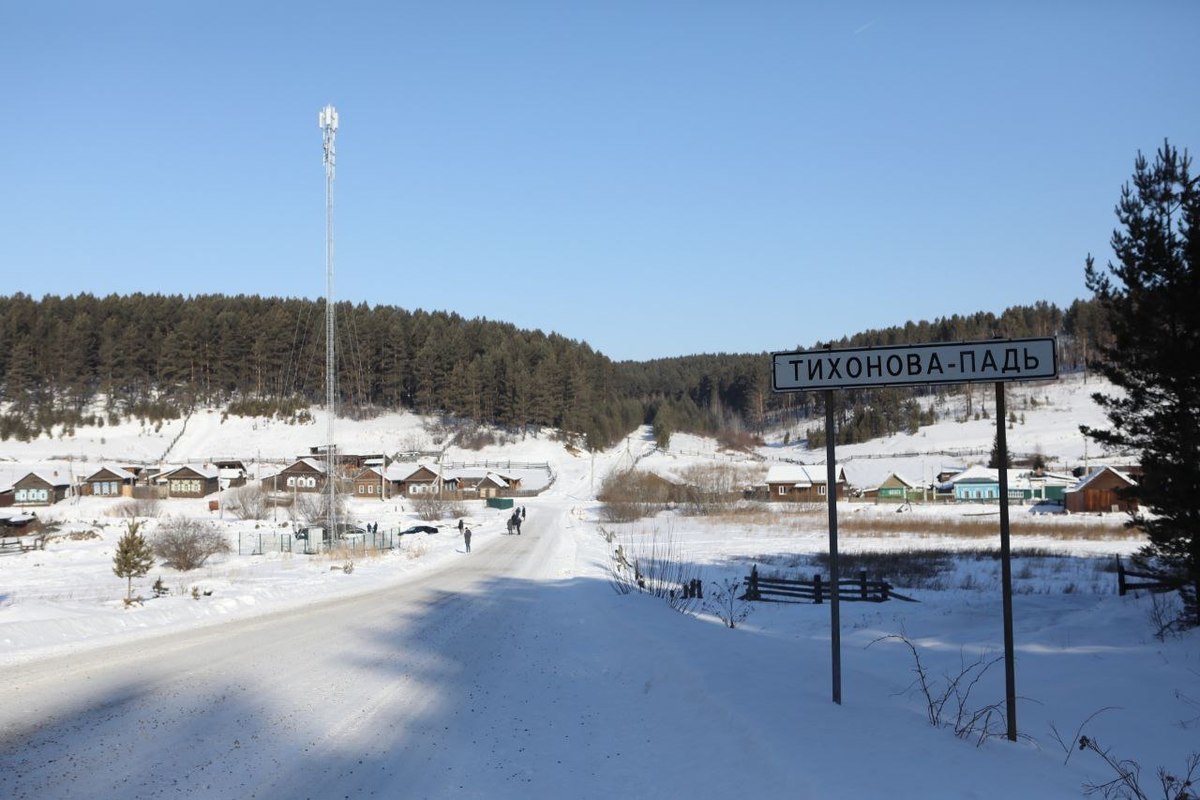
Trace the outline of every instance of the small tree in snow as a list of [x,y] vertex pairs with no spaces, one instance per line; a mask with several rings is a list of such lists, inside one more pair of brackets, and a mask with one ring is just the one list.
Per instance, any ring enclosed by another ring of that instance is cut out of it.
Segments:
[[127,532],[119,539],[113,561],[114,565],[113,570],[118,577],[126,578],[128,582],[127,589],[126,604],[132,603],[132,579],[144,577],[154,565],[154,561],[150,543],[138,532],[141,524],[138,520],[130,520],[127,524]]

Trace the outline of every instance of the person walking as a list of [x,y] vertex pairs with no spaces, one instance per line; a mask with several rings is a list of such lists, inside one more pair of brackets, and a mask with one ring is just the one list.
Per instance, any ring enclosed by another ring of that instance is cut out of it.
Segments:
[[470,527],[464,527],[463,531],[465,550],[467,553],[471,552],[471,537],[472,535]]

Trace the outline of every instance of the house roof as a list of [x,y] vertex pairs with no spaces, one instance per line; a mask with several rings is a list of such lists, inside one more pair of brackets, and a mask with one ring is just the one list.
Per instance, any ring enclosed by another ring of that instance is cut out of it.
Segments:
[[26,478],[31,476],[35,477],[53,487],[63,487],[71,485],[69,479],[65,476],[56,475],[53,471],[41,470],[33,470],[25,476]]
[[206,479],[214,479],[218,477],[218,469],[210,465],[195,466],[193,465],[184,465],[160,474],[159,479],[168,480],[176,473],[186,469],[191,471]]
[[894,479],[905,487],[912,489],[919,488],[917,484],[909,480],[898,472],[892,472],[879,484],[887,483],[889,479]]
[[136,475],[121,467],[109,464],[106,464],[83,480],[86,482],[91,481],[102,471],[106,471],[110,473],[119,480],[136,480]]
[[[440,474],[435,466],[417,463],[416,465],[410,464],[395,464],[391,466],[398,468],[395,471],[402,476],[395,479],[402,481],[411,479],[416,473],[422,470],[429,471],[435,478],[447,479],[447,475]],[[389,479],[391,474],[389,467]]]
[[[825,464],[802,465],[798,464],[777,464],[771,466],[766,477],[766,483],[771,484],[789,483],[797,486],[803,487],[827,483],[827,468]],[[839,465],[835,467],[837,474],[836,480],[840,483],[845,481],[845,473],[843,467]]]
[[1082,478],[1069,491],[1075,492],[1083,489],[1103,474],[1108,473],[1116,476],[1130,486],[1136,485],[1136,481],[1124,472],[1108,465],[1097,468]]

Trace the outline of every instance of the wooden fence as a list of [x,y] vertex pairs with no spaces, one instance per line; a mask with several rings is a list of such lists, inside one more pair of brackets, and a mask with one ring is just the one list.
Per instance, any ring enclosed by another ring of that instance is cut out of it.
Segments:
[[[1164,579],[1164,576],[1126,570],[1119,556],[1117,556],[1117,571],[1119,596],[1125,596],[1128,591],[1145,590],[1154,593],[1160,593],[1177,590],[1179,586],[1177,582]],[[1143,582],[1131,583],[1128,578],[1142,579]]]
[[[818,574],[810,581],[775,578],[766,578],[759,576],[756,564],[752,569],[750,575],[743,579],[745,590],[740,599],[751,601],[784,602],[809,602],[820,604],[831,595],[831,584]],[[897,594],[891,584],[884,580],[869,581],[865,571],[860,571],[857,578],[845,578],[838,581],[839,600],[852,601],[883,602],[893,598],[913,602],[917,602],[912,598]]]

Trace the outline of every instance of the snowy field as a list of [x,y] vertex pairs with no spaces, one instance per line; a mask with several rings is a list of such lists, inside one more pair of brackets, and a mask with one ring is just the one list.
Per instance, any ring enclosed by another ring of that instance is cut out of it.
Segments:
[[[0,665],[11,682],[0,710],[0,796],[16,798],[161,796],[712,797],[759,792],[788,796],[1051,798],[1079,796],[1116,776],[1097,754],[1070,746],[1080,733],[1141,766],[1140,784],[1148,797],[1160,797],[1158,768],[1178,774],[1200,745],[1200,637],[1154,637],[1150,596],[1117,597],[1112,562],[1139,547],[1116,516],[1043,516],[1014,506],[1014,613],[1019,742],[1008,742],[994,713],[956,737],[963,715],[1005,705],[999,563],[965,551],[996,550],[985,507],[841,504],[841,550],[848,560],[865,553],[964,552],[922,585],[893,584],[918,602],[841,604],[842,705],[831,703],[829,605],[733,604],[746,618],[732,631],[721,622],[715,592],[751,567],[808,576],[828,549],[825,509],[776,507],[703,518],[671,512],[621,526],[604,522],[594,495],[608,471],[630,466],[671,471],[720,462],[762,476],[772,458],[824,459],[777,438],[755,453],[727,453],[700,437],[676,436],[664,454],[643,430],[605,454],[574,453],[545,433],[446,458],[551,463],[553,479],[528,506],[526,535],[504,535],[505,512],[470,503],[466,522],[476,533],[468,556],[451,518],[382,555],[221,555],[188,574],[157,566],[134,587],[144,598],[159,577],[171,593],[124,609],[125,582],[112,574],[112,552],[125,524],[99,497],[61,503],[38,514],[62,526],[44,551],[0,556]],[[0,445],[0,485],[47,466],[85,475],[107,461],[141,460],[179,463],[234,455],[265,464],[302,455],[323,436],[324,422],[297,427],[202,413],[156,430],[133,424],[81,430],[78,436]],[[895,471],[926,479],[943,464],[986,461],[995,423],[945,421],[917,433],[838,449],[854,481]],[[1008,432],[1012,451],[1041,451],[1065,468],[1093,458],[1076,427],[1103,422],[1087,396],[1098,386],[1075,379],[1015,391],[1009,405],[1027,418]],[[609,578],[616,545],[633,555],[668,545],[676,563],[705,582],[707,597],[679,613],[658,597],[614,592]],[[337,424],[346,450],[430,449],[439,435],[410,414]],[[163,501],[164,512],[205,518],[236,541],[282,523],[220,519],[202,501]],[[915,646],[934,696],[958,675],[979,676],[962,702],[953,693],[932,726],[929,701],[915,682],[913,651],[898,636]],[[419,521],[405,502],[351,502],[355,518],[388,529]],[[941,533],[948,518],[972,526],[960,535]],[[196,666],[194,652],[208,653],[217,667]],[[307,635],[287,638],[300,622]]]

